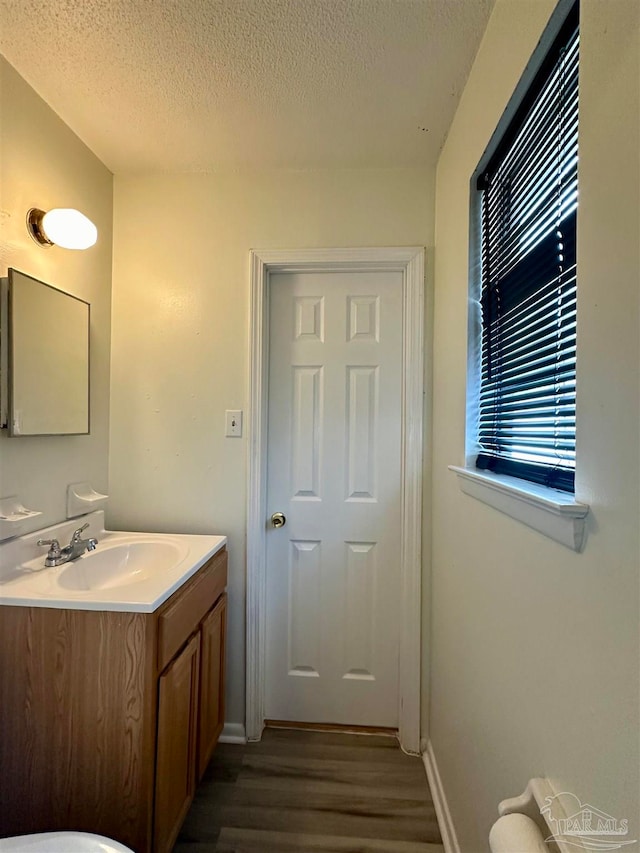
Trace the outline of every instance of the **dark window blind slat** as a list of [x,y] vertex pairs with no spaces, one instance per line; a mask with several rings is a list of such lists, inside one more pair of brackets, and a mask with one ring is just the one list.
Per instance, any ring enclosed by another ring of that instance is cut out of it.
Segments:
[[477,182],[481,191],[482,345],[477,467],[518,477],[566,491],[574,490],[575,450],[576,252],[578,133],[578,24],[576,3],[489,164]]
[[[509,347],[503,341],[503,358],[526,360],[529,364],[538,352],[546,353],[551,349],[556,350],[559,344],[566,350],[573,344],[575,348],[576,328],[575,321],[570,325],[563,326],[562,330],[557,330],[557,321],[544,318],[543,322],[545,325],[531,331],[529,326],[522,335],[513,335]],[[488,363],[488,358],[483,360],[483,365]]]

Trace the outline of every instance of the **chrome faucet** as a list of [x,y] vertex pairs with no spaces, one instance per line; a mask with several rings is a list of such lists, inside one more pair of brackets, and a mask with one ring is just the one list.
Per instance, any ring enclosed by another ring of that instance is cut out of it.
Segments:
[[70,544],[61,549],[58,539],[38,540],[37,546],[50,546],[45,562],[45,567],[53,567],[58,566],[75,559],[82,555],[86,551],[94,551],[99,541],[95,538],[81,539],[82,532],[90,526],[87,522],[73,533]]

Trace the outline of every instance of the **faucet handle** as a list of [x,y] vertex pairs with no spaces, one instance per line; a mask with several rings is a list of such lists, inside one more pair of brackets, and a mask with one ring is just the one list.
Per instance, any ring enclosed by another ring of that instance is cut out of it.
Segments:
[[53,552],[57,552],[60,551],[60,547],[58,539],[39,539],[36,544],[38,546],[51,546],[50,550]]
[[72,538],[72,541],[77,541],[80,537],[81,533],[90,526],[89,523],[86,523],[74,531]]

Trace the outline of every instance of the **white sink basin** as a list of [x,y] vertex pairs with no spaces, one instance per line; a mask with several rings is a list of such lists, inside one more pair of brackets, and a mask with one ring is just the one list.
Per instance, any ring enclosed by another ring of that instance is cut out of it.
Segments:
[[75,561],[63,565],[57,577],[59,586],[67,590],[98,590],[120,587],[145,581],[155,575],[169,571],[180,563],[187,556],[188,548],[179,542],[145,540],[112,545],[87,553]]
[[226,544],[226,537],[209,535],[139,533],[104,530],[104,512],[97,511],[82,518],[90,525],[85,535],[98,538],[97,549],[58,567],[44,567],[46,548],[36,546],[37,538],[57,538],[62,543],[68,542],[79,520],[67,522],[0,544],[0,604],[59,608],[153,612],[212,556]]

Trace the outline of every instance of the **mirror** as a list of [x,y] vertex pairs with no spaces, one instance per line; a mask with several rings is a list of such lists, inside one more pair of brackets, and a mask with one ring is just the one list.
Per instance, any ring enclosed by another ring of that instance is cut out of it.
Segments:
[[8,288],[8,308],[7,327],[5,358],[2,373],[8,377],[6,390],[8,398],[7,424],[10,436],[88,434],[89,430],[89,338],[90,304],[14,269],[9,269]]

